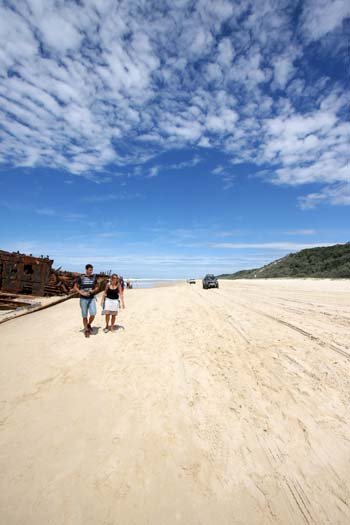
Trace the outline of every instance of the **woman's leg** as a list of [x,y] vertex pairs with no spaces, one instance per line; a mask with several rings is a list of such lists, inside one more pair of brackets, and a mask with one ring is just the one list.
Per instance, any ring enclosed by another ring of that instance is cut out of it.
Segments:
[[106,314],[106,327],[104,328],[108,328],[109,326],[110,314]]
[[116,318],[116,314],[112,314],[111,319],[111,329],[113,332],[115,323]]

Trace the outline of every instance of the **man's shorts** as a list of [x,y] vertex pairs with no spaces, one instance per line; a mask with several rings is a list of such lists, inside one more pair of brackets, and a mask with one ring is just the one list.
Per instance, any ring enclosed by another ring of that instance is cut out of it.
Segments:
[[90,298],[86,298],[80,297],[80,306],[83,318],[87,318],[88,317],[88,313],[92,316],[96,316],[96,298],[94,297]]

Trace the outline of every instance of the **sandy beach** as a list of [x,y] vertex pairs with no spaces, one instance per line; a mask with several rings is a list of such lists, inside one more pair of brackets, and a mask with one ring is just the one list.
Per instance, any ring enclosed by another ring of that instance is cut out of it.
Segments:
[[159,288],[126,290],[126,307],[118,317],[119,331],[105,335],[102,315],[97,315],[94,336],[84,339],[77,299],[0,324],[0,523],[4,525],[173,525],[349,524],[350,515],[350,281],[313,280],[221,281],[219,290],[203,290],[199,280],[194,286],[184,283]]

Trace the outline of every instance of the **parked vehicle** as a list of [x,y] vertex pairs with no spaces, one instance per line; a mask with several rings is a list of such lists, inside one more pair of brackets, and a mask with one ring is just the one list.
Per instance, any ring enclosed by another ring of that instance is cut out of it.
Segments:
[[189,279],[188,278],[187,283],[192,284],[196,284],[196,280],[194,279]]
[[215,288],[219,288],[219,283],[216,277],[212,274],[207,274],[203,279],[202,281],[203,289]]

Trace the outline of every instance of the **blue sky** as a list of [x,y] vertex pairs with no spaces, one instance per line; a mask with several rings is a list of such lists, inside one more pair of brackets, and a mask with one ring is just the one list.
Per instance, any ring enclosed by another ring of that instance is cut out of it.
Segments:
[[180,278],[257,267],[301,248],[350,241],[350,176],[349,69],[350,3],[344,0],[308,0],[302,1],[262,0],[258,2],[217,0],[127,1],[91,0],[73,1],[4,1],[0,9],[0,248],[53,257],[55,267],[78,270],[91,261],[97,270],[112,270],[130,277]]

